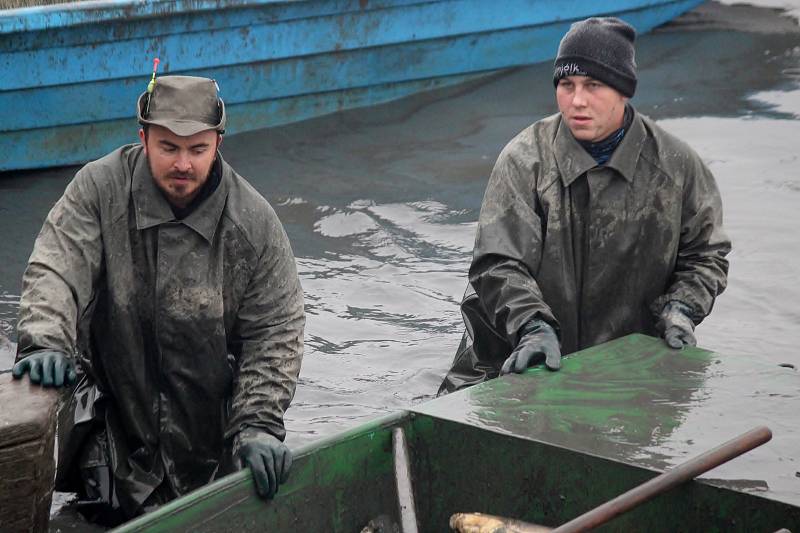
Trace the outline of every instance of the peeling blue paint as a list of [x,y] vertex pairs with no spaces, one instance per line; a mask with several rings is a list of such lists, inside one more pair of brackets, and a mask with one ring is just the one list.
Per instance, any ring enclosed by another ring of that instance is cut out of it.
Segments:
[[[78,163],[103,155],[123,140],[135,138],[135,101],[148,82],[153,56],[161,58],[161,73],[200,75],[217,79],[231,114],[228,133],[277,125],[353,106],[368,105],[487,72],[552,59],[560,39],[572,21],[594,15],[617,15],[634,25],[641,34],[699,4],[700,0],[639,0],[550,2],[543,0],[506,0],[502,6],[482,0],[386,0],[363,2],[356,0],[235,1],[231,0],[116,0],[0,11],[0,149],[4,152],[0,171]],[[281,117],[273,121],[265,111],[278,109]],[[265,117],[263,122],[252,121],[251,116]]]

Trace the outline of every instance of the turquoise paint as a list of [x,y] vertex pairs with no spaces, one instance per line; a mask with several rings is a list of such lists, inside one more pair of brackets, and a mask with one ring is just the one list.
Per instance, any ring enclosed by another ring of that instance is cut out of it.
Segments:
[[[0,148],[4,154],[0,171],[79,163],[101,156],[135,136],[135,103],[148,82],[153,56],[161,58],[160,73],[198,75],[216,78],[232,114],[229,133],[267,127],[352,107],[369,105],[486,72],[547,60],[554,56],[559,40],[573,20],[593,15],[620,15],[643,33],[698,4],[701,0],[618,0],[613,2],[522,0],[506,0],[501,8],[483,0],[286,1],[150,1],[138,2],[122,1],[8,10],[0,15],[0,103]],[[234,118],[235,105],[248,106],[239,113],[241,121]],[[269,118],[279,108],[279,120]],[[259,122],[245,117],[263,116]]]

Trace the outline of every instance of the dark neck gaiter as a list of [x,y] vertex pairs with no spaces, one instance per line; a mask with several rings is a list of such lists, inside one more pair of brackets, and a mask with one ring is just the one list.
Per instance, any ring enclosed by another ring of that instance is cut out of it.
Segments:
[[622,140],[633,119],[633,112],[630,106],[626,105],[624,115],[622,127],[612,133],[604,139],[596,142],[584,141],[578,141],[581,146],[586,150],[599,165],[604,165],[610,158],[615,150]]

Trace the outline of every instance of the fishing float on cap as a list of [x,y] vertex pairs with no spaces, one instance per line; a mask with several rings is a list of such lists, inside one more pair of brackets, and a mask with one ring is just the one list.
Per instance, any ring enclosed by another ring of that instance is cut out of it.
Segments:
[[156,57],[153,62],[153,70],[152,74],[151,79],[148,84],[146,92],[148,93],[147,103],[145,111],[145,115],[149,113],[149,109],[150,101],[156,82],[156,74],[160,59]]

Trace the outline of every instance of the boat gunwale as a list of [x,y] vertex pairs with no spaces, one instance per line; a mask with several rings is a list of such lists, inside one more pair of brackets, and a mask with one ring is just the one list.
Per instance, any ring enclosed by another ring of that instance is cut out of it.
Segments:
[[[191,499],[182,497],[167,503],[157,509],[126,522],[113,531],[135,532],[150,526],[154,520],[163,520],[176,515],[190,508],[196,507],[200,503],[248,482],[252,478],[249,469],[242,469],[203,486],[191,492]],[[337,445],[357,439],[373,432],[381,431],[397,426],[413,418],[418,415],[407,410],[399,410],[371,420],[343,432],[327,436],[303,445],[292,451],[294,461],[300,458],[306,457]]]
[[[411,425],[408,429],[412,434],[420,430],[414,426],[417,422],[428,420],[448,425],[460,426],[481,432],[487,432],[502,438],[528,442],[569,456],[580,457],[594,464],[603,464],[621,471],[636,471],[649,478],[653,478],[665,472],[659,469],[602,455],[539,439],[531,436],[496,430],[497,428],[479,426],[429,413],[410,410],[400,410],[368,421],[355,427],[337,434],[330,435],[299,447],[293,452],[296,460],[368,435],[374,432],[385,431],[393,427]],[[168,503],[151,512],[127,522],[113,531],[121,533],[130,533],[140,531],[149,531],[155,524],[171,518],[196,507],[209,499],[247,483],[250,478],[250,472],[245,468],[202,487],[191,493],[191,498],[183,497]],[[784,500],[726,485],[723,480],[697,477],[684,484],[688,486],[698,484],[723,493],[734,493],[753,501],[761,501],[769,505],[776,505],[790,509],[800,509],[797,505]],[[212,516],[206,516],[207,521],[230,509],[228,504]],[[235,501],[230,505],[238,505],[252,496],[248,495]]]

